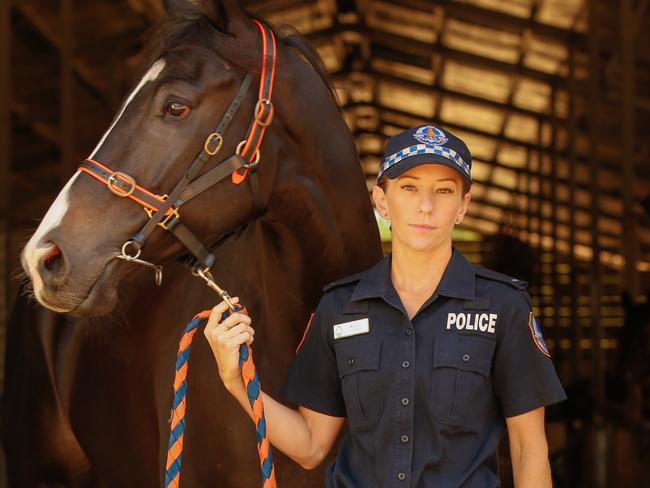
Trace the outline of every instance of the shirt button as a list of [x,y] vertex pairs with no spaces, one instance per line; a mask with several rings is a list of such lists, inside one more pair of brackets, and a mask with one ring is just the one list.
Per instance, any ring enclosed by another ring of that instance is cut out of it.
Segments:
[[464,362],[468,362],[470,359],[470,355],[468,354],[464,354],[462,358],[462,359]]
[[412,328],[411,328],[407,328],[406,331],[406,335],[410,336],[411,334],[412,336],[413,330]]
[[350,357],[352,358],[349,358],[348,362],[348,366],[351,367],[353,366],[355,361],[354,357]]
[[409,441],[409,437],[407,435],[403,435],[400,437],[400,441],[403,443],[407,443]]
[[407,398],[403,398],[402,397],[401,402],[403,406],[408,406],[409,404],[409,399]]
[[398,479],[401,480],[405,480],[406,476],[406,474],[402,472],[399,472],[397,475]]
[[403,361],[402,366],[404,368],[408,368],[410,366],[410,362],[406,360],[407,361]]

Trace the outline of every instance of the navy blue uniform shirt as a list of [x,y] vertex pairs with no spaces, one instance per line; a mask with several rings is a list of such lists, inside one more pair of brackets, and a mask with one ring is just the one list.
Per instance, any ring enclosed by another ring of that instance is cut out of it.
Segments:
[[349,427],[336,458],[326,471],[326,488],[413,487],[498,487],[496,448],[505,428],[505,418],[566,399],[532,310],[524,282],[473,265],[455,248],[437,289],[410,321],[390,278],[390,255],[368,270],[327,285],[280,394],[285,400],[331,416],[347,417]]

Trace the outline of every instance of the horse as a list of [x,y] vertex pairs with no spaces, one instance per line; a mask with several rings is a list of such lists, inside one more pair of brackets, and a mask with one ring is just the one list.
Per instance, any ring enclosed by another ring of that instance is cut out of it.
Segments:
[[[104,185],[86,171],[78,170],[62,189],[21,254],[29,288],[17,299],[8,328],[3,416],[3,435],[10,485],[46,487],[161,486],[164,476],[176,352],[184,325],[197,312],[213,307],[221,298],[193,273],[209,270],[216,283],[242,299],[257,329],[253,352],[264,391],[276,396],[324,284],[371,266],[382,257],[379,235],[354,141],[338,107],[332,86],[316,51],[298,34],[284,33],[248,13],[234,1],[166,1],[166,15],[147,37],[142,75],[88,159],[113,171]],[[244,411],[223,387],[208,342],[198,334],[188,363],[186,424],[181,480],[183,486],[243,487],[260,483],[254,426]],[[172,210],[171,193],[176,182],[188,176],[190,162],[201,149],[211,154],[197,178],[227,164],[239,151],[252,118],[267,122],[256,165],[248,163],[204,190],[180,209]],[[272,100],[260,102],[253,89],[241,90],[247,73],[262,80],[263,48],[258,25],[272,31],[278,39]],[[322,483],[322,468],[307,472],[277,451],[273,453],[280,486],[316,486]],[[191,250],[164,229],[171,216],[197,237]],[[124,195],[136,187],[147,190],[160,206],[147,212]],[[219,141],[211,131],[239,94],[239,106]],[[125,251],[125,244],[150,221],[157,223],[143,246]],[[196,256],[196,246],[210,253]]]

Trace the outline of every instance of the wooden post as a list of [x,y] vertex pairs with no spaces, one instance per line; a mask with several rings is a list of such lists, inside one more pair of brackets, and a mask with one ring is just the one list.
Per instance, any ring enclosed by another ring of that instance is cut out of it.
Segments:
[[75,154],[74,121],[74,93],[75,89],[74,72],[74,55],[73,0],[61,0],[60,7],[60,23],[62,31],[62,41],[60,58],[61,80],[60,130],[61,144],[61,182],[67,181],[71,175],[71,170],[75,165],[74,158]]
[[551,124],[550,161],[551,185],[550,191],[551,207],[551,233],[553,241],[552,246],[552,272],[551,277],[553,292],[552,302],[553,308],[553,324],[555,328],[552,334],[557,342],[561,338],[560,319],[561,296],[559,292],[559,288],[558,265],[560,260],[557,243],[558,239],[558,227],[557,223],[558,217],[558,181],[557,167],[558,163],[557,148],[557,141],[558,123],[556,110],[557,96],[557,90],[554,84],[551,87]]
[[[595,427],[597,431],[601,431],[603,426],[602,414],[604,405],[604,375],[603,352],[601,348],[601,341],[603,334],[601,315],[602,273],[600,255],[600,245],[598,224],[599,218],[599,187],[600,153],[599,148],[601,128],[600,63],[599,22],[597,17],[598,9],[597,0],[589,0],[588,4],[589,44],[589,71],[590,75],[589,90],[590,175],[591,197],[591,224],[592,256],[590,272],[590,302],[592,353],[592,389],[596,401],[595,412]],[[606,460],[602,456],[605,450],[599,441],[594,446],[594,487],[599,488],[607,486]]]
[[576,140],[578,133],[576,107],[575,52],[575,45],[570,42],[569,49],[568,67],[569,81],[569,111],[568,138],[569,172],[568,178],[569,188],[569,250],[571,309],[572,345],[572,368],[574,381],[581,377],[582,361],[581,343],[582,335],[582,326],[579,321],[578,310],[579,285],[578,281],[579,275],[577,267],[578,263],[575,252],[576,240],[576,193],[577,189],[576,180],[577,148]]
[[538,124],[537,128],[536,147],[535,153],[536,157],[537,192],[536,197],[536,231],[538,239],[537,245],[539,261],[538,264],[538,273],[539,281],[536,288],[536,295],[538,300],[539,308],[538,319],[545,323],[545,309],[546,301],[542,291],[544,283],[544,252],[542,244],[543,228],[543,223],[544,219],[543,212],[543,206],[545,182],[542,145],[543,139],[543,119],[539,116],[537,119]]
[[[9,293],[9,283],[10,233],[11,228],[9,207],[11,187],[10,183],[11,173],[11,53],[11,14],[12,0],[0,1],[0,347],[3,353],[0,357],[4,358],[6,330],[10,298]],[[4,370],[0,365],[0,391],[3,391],[4,379]]]
[[623,277],[623,282],[632,299],[636,302],[639,292],[639,274],[636,268],[639,252],[639,245],[634,214],[634,172],[635,114],[635,68],[634,29],[629,27],[633,25],[640,19],[634,19],[631,0],[623,0],[619,1],[620,8],[620,18],[622,74],[622,110],[621,139],[622,145],[623,183],[622,195],[624,204],[622,253],[625,258],[625,265]]

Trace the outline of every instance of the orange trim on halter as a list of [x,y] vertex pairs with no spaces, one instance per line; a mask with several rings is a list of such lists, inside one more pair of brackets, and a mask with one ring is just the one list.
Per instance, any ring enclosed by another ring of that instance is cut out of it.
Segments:
[[[257,20],[253,20],[262,34],[262,71],[260,77],[260,86],[257,95],[258,100],[262,100],[264,93],[264,81],[266,77],[267,64],[266,55],[267,44],[266,33],[263,26]],[[269,93],[267,99],[270,103],[273,92],[273,82],[275,78],[276,45],[273,31],[269,30],[273,47],[273,51],[271,67],[271,73],[269,85]],[[257,145],[251,153],[251,158],[255,157],[255,154],[262,143],[266,131],[266,127],[260,125],[256,118],[251,128],[249,135],[253,133],[260,126],[260,136],[258,140]],[[248,137],[242,153],[246,155],[251,148],[251,143],[252,137]],[[244,171],[240,183],[246,178],[247,171]],[[235,183],[235,178],[233,175],[233,183]]]
[[[150,209],[157,212],[159,209],[132,194],[127,196],[141,205],[146,209]],[[135,187],[140,191],[150,196],[161,203],[165,203],[165,199],[161,196],[153,193],[141,186],[136,184]],[[90,175],[106,185],[108,180],[88,169],[81,166],[77,169]],[[86,160],[95,164],[108,173],[114,173],[113,170],[93,159],[87,158]],[[172,207],[165,213],[166,216],[174,213],[175,209],[176,208]]]

